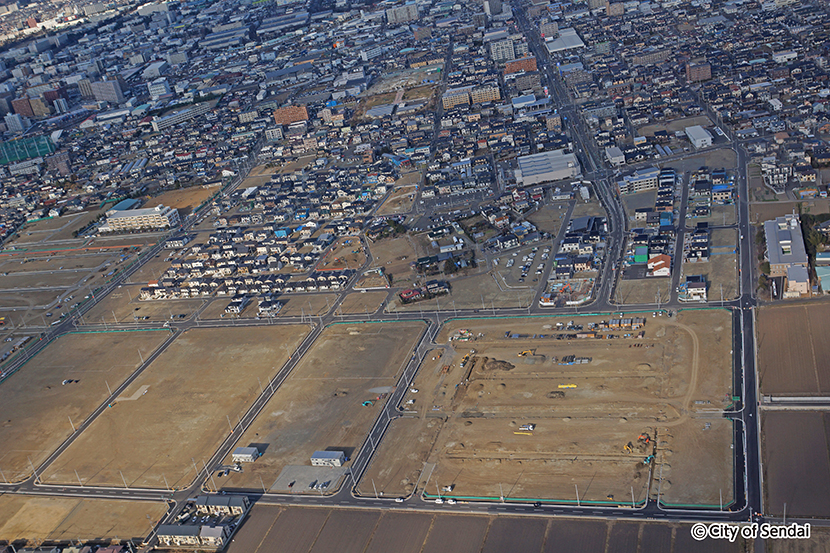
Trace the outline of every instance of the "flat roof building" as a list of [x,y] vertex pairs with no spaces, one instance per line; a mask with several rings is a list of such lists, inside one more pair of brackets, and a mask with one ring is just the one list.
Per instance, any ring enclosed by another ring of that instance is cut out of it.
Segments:
[[345,454],[341,451],[315,451],[311,457],[311,464],[314,466],[329,466],[336,467],[341,466],[347,461]]
[[232,459],[234,463],[241,462],[255,462],[260,455],[259,450],[255,447],[236,447],[232,453]]
[[516,172],[517,183],[526,186],[575,177],[581,173],[581,167],[574,153],[566,153],[565,149],[560,149],[519,157],[518,162],[519,167]]
[[698,149],[709,147],[712,145],[712,135],[700,125],[685,127],[685,134],[693,146]]
[[621,194],[635,193],[648,190],[655,189],[658,187],[659,170],[655,166],[636,170],[633,174],[624,176],[618,183]]
[[135,230],[170,228],[178,225],[180,221],[178,211],[174,208],[159,205],[153,208],[125,210],[120,210],[112,209],[107,212],[107,217],[106,230],[112,231]]
[[767,248],[767,258],[770,264],[770,277],[787,276],[789,267],[795,265],[807,268],[808,259],[800,225],[800,218],[795,214],[779,217],[764,223],[764,229]]

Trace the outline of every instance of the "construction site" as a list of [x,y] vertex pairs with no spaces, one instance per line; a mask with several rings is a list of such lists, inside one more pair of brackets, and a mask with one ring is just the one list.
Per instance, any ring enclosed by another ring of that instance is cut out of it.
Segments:
[[[400,408],[413,423],[391,427],[369,472],[391,493],[419,493],[428,499],[523,501],[639,505],[649,496],[666,504],[729,505],[733,497],[732,424],[721,415],[732,404],[732,314],[727,309],[685,310],[670,315],[616,313],[562,318],[457,319],[446,324],[436,338],[437,348],[427,355]],[[396,440],[394,433],[405,428],[406,440]]]

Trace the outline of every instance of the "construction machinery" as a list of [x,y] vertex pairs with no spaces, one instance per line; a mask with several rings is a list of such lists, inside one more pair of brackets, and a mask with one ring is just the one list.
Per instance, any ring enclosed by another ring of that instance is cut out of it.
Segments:
[[521,431],[528,431],[532,432],[535,429],[536,425],[535,423],[527,423],[529,424],[524,424],[519,427],[520,432]]
[[530,355],[535,355],[536,353],[536,347],[532,349],[523,351],[518,353],[518,357],[524,357]]
[[633,451],[633,444],[630,442],[628,442],[624,447],[624,452],[628,453],[632,453]]
[[643,459],[645,460],[643,461],[644,465],[646,465],[650,464],[654,458],[654,455],[652,454]]
[[638,436],[638,442],[641,442],[646,444],[647,445],[649,444],[651,440],[650,436],[647,433],[643,433]]

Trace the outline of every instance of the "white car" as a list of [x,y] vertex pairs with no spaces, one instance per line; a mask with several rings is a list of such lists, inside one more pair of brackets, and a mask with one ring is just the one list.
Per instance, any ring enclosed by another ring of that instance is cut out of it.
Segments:
[[452,505],[454,505],[458,502],[454,499],[451,498],[446,500],[447,504]]
[[435,501],[436,504],[443,504],[444,502],[445,501],[441,498],[436,498]]

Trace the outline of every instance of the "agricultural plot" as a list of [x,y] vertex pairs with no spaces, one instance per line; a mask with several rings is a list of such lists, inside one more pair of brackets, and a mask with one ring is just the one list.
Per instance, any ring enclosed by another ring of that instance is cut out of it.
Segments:
[[[457,515],[449,512],[432,514],[389,510],[372,511],[340,509],[306,508],[257,505],[236,535],[227,553],[301,553],[324,550],[320,544],[330,545],[329,538],[340,528],[347,531],[333,549],[339,551],[421,553],[430,552],[465,553],[568,553],[576,551],[587,553],[653,553],[696,553],[703,550],[718,553],[737,553],[752,549],[752,543],[739,538],[734,542],[719,540],[696,541],[691,537],[689,524],[629,522],[521,516]],[[825,549],[812,548],[798,540],[775,540],[775,552],[817,552]],[[827,531],[814,526],[818,538],[811,543],[828,544]],[[344,523],[353,523],[354,528],[345,528]],[[796,542],[804,548],[791,547]]]
[[758,370],[761,392],[766,395],[794,395],[798,396],[825,395],[830,391],[830,366],[825,362],[830,356],[830,339],[824,331],[830,312],[830,305],[823,303],[800,303],[802,304],[763,307],[758,310],[757,320]]

